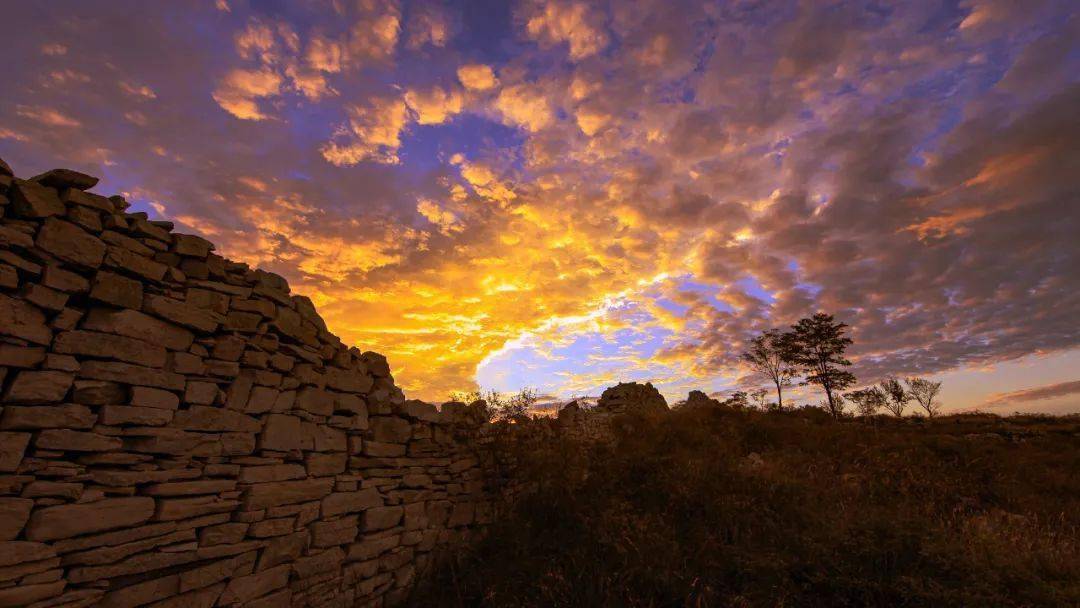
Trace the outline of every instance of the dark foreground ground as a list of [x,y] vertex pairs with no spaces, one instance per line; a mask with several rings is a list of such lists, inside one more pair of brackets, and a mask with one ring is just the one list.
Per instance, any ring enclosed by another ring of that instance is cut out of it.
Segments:
[[431,584],[418,592],[417,606],[1080,606],[1080,418],[962,415],[929,420],[834,421],[814,412],[770,413],[715,410],[678,412],[652,419],[626,419],[613,446],[586,449],[559,441],[540,451],[529,449],[530,474],[540,487],[472,551],[441,567]]

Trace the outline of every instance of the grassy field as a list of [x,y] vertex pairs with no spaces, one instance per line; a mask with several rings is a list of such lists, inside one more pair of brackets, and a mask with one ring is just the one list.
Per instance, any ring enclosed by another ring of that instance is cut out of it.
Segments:
[[623,419],[613,445],[589,447],[557,441],[523,454],[524,474],[537,487],[472,550],[440,566],[433,581],[418,592],[417,606],[1080,606],[1080,417],[960,415],[934,419],[852,419],[836,422],[817,410],[776,413],[716,409]]

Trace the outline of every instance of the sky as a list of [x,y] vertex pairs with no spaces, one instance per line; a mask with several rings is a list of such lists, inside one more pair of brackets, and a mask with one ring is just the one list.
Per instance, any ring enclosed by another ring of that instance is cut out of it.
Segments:
[[[589,2],[348,0],[51,1],[3,1],[5,84],[0,89],[0,156],[22,176],[62,166],[103,177],[98,192],[125,194],[134,208],[215,241],[221,254],[279,273],[315,301],[331,329],[349,343],[386,354],[408,396],[441,401],[454,390],[534,388],[549,396],[593,395],[619,380],[651,381],[673,402],[692,389],[723,393],[757,384],[738,359],[749,337],[822,310],[851,325],[853,370],[862,383],[915,374],[942,380],[946,410],[1080,412],[1080,19],[1075,2],[1047,0],[848,2],[781,0]],[[821,396],[804,387],[795,400],[814,404]]]

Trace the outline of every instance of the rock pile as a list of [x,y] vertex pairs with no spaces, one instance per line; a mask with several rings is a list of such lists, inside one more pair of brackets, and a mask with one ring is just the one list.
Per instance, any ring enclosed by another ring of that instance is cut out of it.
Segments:
[[721,407],[721,402],[716,399],[708,397],[708,395],[699,390],[693,390],[689,392],[688,397],[682,407],[694,409],[695,408],[712,408]]
[[127,211],[124,199],[89,193],[97,178],[61,169],[22,181],[0,162],[0,606],[62,607],[377,606],[399,603],[438,545],[459,541],[491,517],[491,505],[470,439],[477,431],[475,416],[404,399],[383,356],[347,347],[329,331],[308,298],[292,294],[282,277],[222,258],[202,237],[172,233],[172,224]]
[[595,409],[600,412],[618,413],[641,412],[665,412],[669,411],[666,400],[651,383],[641,384],[633,382],[630,383],[620,383],[603,391]]

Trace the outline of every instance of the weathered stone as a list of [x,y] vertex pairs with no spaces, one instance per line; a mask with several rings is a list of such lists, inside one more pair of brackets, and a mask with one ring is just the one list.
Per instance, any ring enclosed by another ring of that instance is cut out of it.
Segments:
[[24,299],[29,302],[44,310],[55,312],[63,310],[68,299],[68,294],[49,288],[39,284],[30,284],[24,286],[20,295]]
[[77,274],[63,269],[56,265],[49,265],[45,267],[42,277],[42,285],[52,289],[68,293],[83,293],[87,291],[90,285],[88,280]]
[[48,541],[68,538],[80,535],[142,524],[153,515],[155,506],[153,498],[145,497],[130,497],[124,498],[107,499],[91,503],[58,505],[35,510],[26,527],[26,538],[33,541]]
[[364,441],[362,449],[364,455],[374,457],[397,457],[405,455],[407,447],[401,444],[376,442],[374,441]]
[[172,250],[180,255],[199,258],[206,258],[213,249],[213,244],[205,239],[194,235],[180,234],[174,234]]
[[226,544],[234,544],[242,541],[246,534],[249,524],[240,522],[232,522],[207,527],[199,530],[199,540],[200,546],[210,546]]
[[339,569],[345,557],[344,551],[339,547],[334,547],[317,554],[298,559],[294,563],[294,571],[300,579],[305,579],[326,572],[334,571]]
[[296,517],[286,517],[282,518],[267,519],[251,524],[248,535],[254,538],[267,538],[286,535],[293,531],[296,523]]
[[259,449],[282,451],[286,452],[301,449],[301,420],[294,416],[279,414],[271,414],[266,416],[265,425],[259,439]]
[[296,464],[278,464],[274,465],[250,466],[242,467],[239,476],[239,481],[246,483],[254,483],[280,481],[305,478],[307,475],[304,467]]
[[125,402],[127,398],[126,390],[122,385],[112,382],[85,380],[76,380],[73,385],[72,400],[76,403],[87,405],[100,405]]
[[218,384],[212,382],[194,381],[188,380],[184,395],[184,402],[195,405],[212,405],[217,399],[219,392]]
[[0,334],[14,337],[37,344],[48,345],[52,338],[52,332],[46,324],[45,315],[36,307],[24,301],[0,294]]
[[25,606],[60,595],[66,586],[66,581],[60,580],[53,582],[24,585],[0,589],[0,607],[4,608]]
[[96,194],[85,192],[76,188],[66,188],[61,191],[61,200],[68,205],[78,205],[91,209],[111,214],[116,210],[111,201],[107,198]]
[[154,518],[157,521],[171,521],[185,519],[207,515],[232,512],[240,505],[239,501],[233,500],[222,500],[212,496],[192,498],[163,498],[157,500],[157,511]]
[[110,245],[106,250],[104,262],[108,266],[117,268],[155,282],[161,281],[169,267],[123,247]]
[[35,367],[45,359],[46,352],[44,348],[32,346],[18,346],[10,344],[0,343],[0,366],[22,368],[31,368]]
[[345,471],[348,459],[348,455],[344,452],[336,453],[311,453],[306,455],[305,462],[308,476],[320,477],[340,474]]
[[179,403],[179,397],[174,393],[169,391],[143,386],[136,386],[131,389],[130,403],[135,406],[171,410],[176,410]]
[[90,379],[120,382],[141,386],[155,387],[179,391],[183,389],[185,385],[184,377],[174,373],[127,363],[108,361],[101,361],[92,360],[83,362],[77,377]]
[[106,245],[99,239],[93,236],[78,226],[51,216],[45,221],[36,238],[35,243],[37,247],[63,261],[88,268],[96,268],[100,266],[105,255]]
[[48,187],[60,190],[67,188],[74,188],[80,190],[87,190],[93,187],[98,183],[99,179],[95,177],[73,170],[59,168],[50,170],[30,178],[30,181],[38,183]]
[[187,430],[214,431],[257,432],[262,429],[258,420],[241,413],[221,408],[202,406],[193,406],[189,409],[177,411],[170,426]]
[[118,307],[133,309],[141,309],[143,297],[143,286],[139,281],[111,272],[100,270],[95,275],[90,292],[90,298]]
[[325,415],[329,415],[333,412],[334,400],[331,394],[324,390],[314,387],[307,386],[300,389],[297,394],[295,405],[296,407],[310,412],[314,414]]
[[144,296],[143,307],[144,312],[157,316],[177,324],[204,333],[213,332],[218,326],[220,322],[218,315],[208,310],[189,305],[183,301],[156,295],[148,294]]
[[407,400],[405,403],[404,413],[408,416],[426,422],[436,423],[440,421],[440,415],[434,405],[417,400]]
[[353,515],[332,521],[318,521],[311,524],[312,538],[312,546],[320,548],[348,544],[354,541],[358,532],[357,516]]
[[97,433],[77,431],[65,429],[50,429],[39,433],[34,442],[35,447],[39,449],[49,449],[63,451],[93,452],[119,450],[122,446],[121,440]]
[[320,499],[329,494],[333,486],[333,478],[314,478],[310,479],[253,484],[248,488],[244,498],[244,510],[251,510],[286,504],[292,504]]
[[337,368],[329,368],[325,374],[327,386],[333,389],[344,392],[359,393],[365,393],[369,391],[373,384],[373,378],[365,372],[354,370],[345,370]]
[[120,248],[127,250],[144,257],[152,257],[155,251],[144,245],[138,240],[112,230],[106,230],[99,236],[102,240],[110,245],[114,245]]
[[382,355],[368,350],[361,355],[361,359],[364,363],[369,373],[376,377],[385,378],[390,376],[390,368],[386,358]]
[[148,407],[113,405],[104,405],[100,411],[100,423],[111,426],[130,425],[161,426],[167,424],[171,421],[173,414],[170,410]]
[[383,505],[383,500],[375,488],[368,488],[353,492],[336,492],[323,498],[321,506],[321,517],[327,518],[350,513],[359,512]]
[[30,440],[31,436],[29,433],[22,433],[0,432],[0,472],[13,472],[17,471]]
[[362,530],[366,532],[376,531],[391,528],[397,525],[401,520],[403,516],[403,508],[399,506],[388,506],[371,508],[365,511],[362,516]]
[[0,541],[9,541],[17,538],[26,524],[34,505],[34,501],[30,499],[18,498],[0,497]]
[[152,496],[177,496],[211,494],[215,494],[223,492],[230,492],[236,488],[236,480],[194,480],[196,481],[173,482],[153,484],[148,486],[143,490],[144,494]]
[[21,370],[16,375],[14,380],[3,397],[3,401],[9,403],[41,404],[61,402],[71,387],[74,377],[72,373],[57,371],[37,371]]
[[269,541],[259,558],[257,570],[261,571],[280,564],[293,562],[303,551],[307,545],[309,537],[309,532],[305,530],[285,536],[275,538]]
[[400,535],[389,535],[372,538],[366,538],[349,546],[347,556],[348,561],[364,561],[373,559],[386,552],[401,545],[401,539]]
[[144,340],[153,344],[161,345],[170,350],[186,350],[191,346],[194,335],[188,330],[154,318],[135,310],[111,310],[99,308],[91,311],[83,324],[83,329],[115,334]]
[[3,567],[50,559],[56,556],[55,550],[47,544],[25,541],[9,541],[0,543],[0,567]]
[[7,430],[30,430],[54,428],[87,429],[91,428],[96,421],[97,417],[90,409],[82,405],[67,404],[65,405],[28,406],[9,406],[4,408],[0,423],[0,428]]
[[158,599],[173,596],[179,594],[179,575],[173,574],[139,582],[111,591],[104,596],[99,604],[100,608],[133,608],[150,603]]
[[59,333],[53,341],[53,352],[93,357],[114,359],[156,368],[165,366],[166,350],[162,347],[130,337],[83,330],[76,330]]
[[412,428],[410,423],[402,418],[382,416],[369,417],[370,428],[373,438],[376,442],[393,443],[405,443],[410,439],[412,432]]
[[50,216],[63,215],[66,208],[59,198],[55,190],[33,181],[14,180],[9,192],[11,196],[12,208],[18,216],[28,218],[45,218]]

